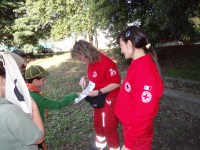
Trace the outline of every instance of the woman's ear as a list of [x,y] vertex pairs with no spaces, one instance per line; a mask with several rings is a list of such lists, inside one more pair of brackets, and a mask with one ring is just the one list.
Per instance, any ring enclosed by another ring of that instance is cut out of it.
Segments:
[[133,50],[134,48],[134,46],[130,40],[127,41],[127,46],[128,50]]

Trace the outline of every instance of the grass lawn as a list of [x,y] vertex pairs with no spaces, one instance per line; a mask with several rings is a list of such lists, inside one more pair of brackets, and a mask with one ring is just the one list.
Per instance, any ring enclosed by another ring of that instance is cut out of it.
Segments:
[[[92,119],[93,109],[87,102],[83,101],[79,104],[72,104],[59,110],[49,110],[49,117],[45,121],[46,134],[45,138],[50,150],[87,150],[93,145],[95,136],[93,129]],[[199,149],[200,145],[200,127],[199,129],[200,120],[184,112],[180,111],[173,110],[163,105],[161,105],[160,109],[155,121],[155,134],[154,138],[153,149],[158,150],[179,150],[177,149],[185,150],[194,149]],[[31,61],[29,65],[33,64],[37,64],[42,66],[51,72],[51,73],[46,84],[43,88],[45,94],[53,100],[57,100],[66,94],[73,92],[80,92],[81,89],[78,83],[81,76],[86,74],[86,65],[81,63],[77,61],[72,60],[69,53],[66,53],[61,55],[57,55],[48,58]],[[113,54],[110,50],[106,52],[113,60],[119,61],[119,59],[113,56]],[[127,66],[122,65],[118,62],[120,72],[127,70]],[[119,126],[120,139],[122,138],[121,133],[121,129]],[[123,141],[121,140],[121,144]]]

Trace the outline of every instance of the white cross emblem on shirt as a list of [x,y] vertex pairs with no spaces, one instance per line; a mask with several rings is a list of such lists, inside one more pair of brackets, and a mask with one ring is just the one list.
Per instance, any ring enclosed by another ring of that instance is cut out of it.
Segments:
[[142,102],[146,103],[150,102],[152,98],[152,94],[148,91],[143,91],[142,95],[141,96]]

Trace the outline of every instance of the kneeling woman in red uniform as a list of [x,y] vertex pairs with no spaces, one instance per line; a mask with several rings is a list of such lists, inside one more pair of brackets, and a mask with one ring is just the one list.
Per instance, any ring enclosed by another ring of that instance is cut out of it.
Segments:
[[153,49],[148,41],[147,37],[144,31],[138,27],[134,26],[131,26],[122,31],[118,37],[117,41],[120,46],[121,51],[124,55],[126,59],[131,58],[133,59],[128,69],[128,71],[120,90],[117,99],[115,107],[115,113],[118,118],[122,124],[124,142],[122,150],[152,150],[153,128],[153,121],[158,111],[160,99],[163,93],[163,84],[161,75],[155,51]]
[[79,83],[83,89],[86,85],[86,81],[91,81],[95,83],[95,89],[87,95],[90,96],[88,100],[94,108],[94,112],[93,121],[96,134],[96,139],[95,144],[97,146],[93,149],[104,149],[108,144],[109,150],[119,150],[120,146],[118,134],[117,130],[118,124],[118,120],[114,113],[114,108],[117,95],[119,91],[120,83],[121,79],[116,66],[116,63],[99,51],[96,48],[86,41],[81,40],[76,42],[71,52],[72,57],[84,62],[88,65],[88,77],[82,77]]

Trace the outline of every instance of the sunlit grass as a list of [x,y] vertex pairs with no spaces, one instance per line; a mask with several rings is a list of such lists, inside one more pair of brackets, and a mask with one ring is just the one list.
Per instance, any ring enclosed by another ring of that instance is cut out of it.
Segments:
[[[92,121],[93,109],[87,102],[83,101],[79,104],[72,104],[63,108],[59,110],[50,110],[48,119],[45,120],[45,126],[46,134],[45,139],[49,146],[51,150],[85,150],[90,148],[93,144],[95,135]],[[38,59],[29,63],[29,65],[33,64],[37,64],[42,66],[52,73],[49,76],[45,86],[43,88],[44,94],[53,100],[58,100],[65,95],[69,94],[73,92],[80,92],[82,88],[78,85],[81,76],[86,74],[87,70],[87,66],[77,61],[71,59],[70,53],[66,53],[61,55],[51,57],[43,59]],[[168,141],[171,137],[175,138],[179,134],[183,134],[187,128],[184,131],[179,124],[174,126],[173,128],[169,129],[171,120],[174,116],[174,112],[172,111],[160,111],[155,121],[156,129],[155,128],[154,148],[157,146],[162,145],[162,149],[168,149],[170,144],[169,145]],[[198,76],[195,80],[199,78],[200,70],[199,61],[193,65],[191,64],[187,64],[173,69],[168,71],[165,75],[181,78],[191,78],[196,75]],[[121,68],[118,68],[122,71],[127,69],[120,59],[116,59],[116,60]],[[183,119],[184,123],[182,123],[182,126],[187,122]],[[166,124],[166,128],[158,130],[160,127],[164,128]],[[162,139],[164,134],[167,139]],[[121,128],[118,129],[121,135]],[[188,71],[188,77],[186,75]],[[122,78],[124,78],[125,72]],[[122,139],[122,136],[119,137]]]
[[188,62],[182,65],[176,66],[167,71],[166,72],[164,75],[176,78],[187,79],[193,80],[200,81],[200,60],[195,60],[192,62]]
[[[59,110],[50,110],[48,119],[45,120],[45,126],[46,134],[45,139],[49,146],[51,150],[55,150],[59,149],[63,146],[68,149],[81,149],[82,145],[77,145],[77,143],[82,143],[83,138],[92,142],[85,143],[83,146],[89,148],[92,144],[94,136],[92,121],[92,116],[93,110],[91,106],[87,103],[83,101],[79,104],[72,104],[63,108]],[[42,87],[44,94],[53,100],[59,100],[63,96],[75,92],[80,92],[81,88],[78,83],[79,83],[80,77],[86,73],[86,65],[76,61],[72,60],[69,53],[43,59],[39,59],[31,62],[29,65],[33,64],[42,66],[47,69],[50,73],[46,85]]]

